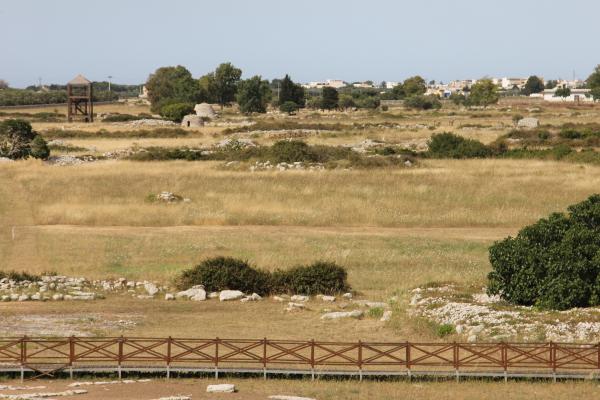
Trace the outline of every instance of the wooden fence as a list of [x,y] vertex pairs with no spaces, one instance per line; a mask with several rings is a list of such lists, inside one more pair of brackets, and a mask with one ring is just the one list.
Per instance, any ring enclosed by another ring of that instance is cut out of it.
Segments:
[[362,379],[363,375],[403,375],[410,376],[422,374],[465,376],[469,375],[506,376],[591,376],[600,371],[600,344],[538,343],[444,343],[386,342],[336,342],[257,339],[253,340],[236,339],[152,338],[118,337],[94,338],[81,337],[51,338],[18,337],[14,338],[0,338],[0,371],[21,371],[21,376],[28,372],[51,376],[60,371],[113,371],[121,375],[121,371],[166,371],[168,376],[173,371],[213,371],[218,376],[219,371],[243,372],[286,373],[321,374],[346,374],[357,375]]

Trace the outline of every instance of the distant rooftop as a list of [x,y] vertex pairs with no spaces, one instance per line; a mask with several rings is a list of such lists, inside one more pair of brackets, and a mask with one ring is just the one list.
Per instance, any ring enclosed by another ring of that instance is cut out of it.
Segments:
[[75,77],[75,78],[68,82],[68,84],[75,85],[86,85],[92,83],[87,78],[80,74]]

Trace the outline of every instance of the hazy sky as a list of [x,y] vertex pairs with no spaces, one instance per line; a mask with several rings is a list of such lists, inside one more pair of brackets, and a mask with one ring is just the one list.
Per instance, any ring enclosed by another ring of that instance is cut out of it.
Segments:
[[200,76],[224,61],[230,61],[244,70],[244,78],[258,73],[270,79],[289,73],[296,82],[326,79],[396,81],[418,73],[428,79],[444,80],[490,76],[524,76],[538,74],[548,78],[571,78],[574,70],[579,78],[586,78],[596,64],[600,63],[600,1],[596,0],[298,0],[291,1],[281,0],[103,0],[93,1],[51,0],[0,0],[0,77],[16,88],[36,83],[39,76],[44,83],[63,83],[80,72],[92,80],[105,80],[108,75],[114,76],[113,81],[123,83],[142,83],[156,67],[180,64],[186,66],[194,76]]

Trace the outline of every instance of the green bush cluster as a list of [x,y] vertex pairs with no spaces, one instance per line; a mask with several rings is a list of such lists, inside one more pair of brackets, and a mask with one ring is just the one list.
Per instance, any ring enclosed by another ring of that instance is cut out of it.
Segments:
[[418,109],[422,110],[439,109],[443,106],[440,101],[437,97],[433,96],[421,95],[412,95],[414,96],[407,97],[404,101],[404,106],[408,108]]
[[472,158],[484,158],[492,155],[492,150],[480,142],[472,139],[468,139],[451,133],[442,133],[438,134],[434,134],[428,142],[429,148],[427,155],[433,158],[453,158],[457,159]]
[[50,151],[44,138],[34,131],[30,123],[24,120],[16,119],[11,119],[0,122],[0,157],[4,157],[12,159],[25,159],[29,157],[44,159],[48,158]]
[[185,116],[194,112],[194,104],[190,103],[173,103],[162,106],[160,110],[160,115],[169,120],[180,123]]
[[99,137],[108,138],[169,138],[189,136],[191,131],[180,128],[167,128],[161,127],[163,128],[117,131],[110,131],[105,129],[101,129],[97,131],[90,131],[70,129],[64,130],[57,128],[49,129],[43,132],[44,138],[51,139],[55,139],[59,138],[63,139],[74,138],[95,138]]
[[530,306],[534,305],[541,308],[563,310],[574,307],[600,306],[600,195],[596,194],[583,201],[568,208],[568,214],[556,213],[522,229],[515,238],[510,237],[491,246],[489,252],[492,271],[488,277],[489,281],[488,290],[489,294],[499,294],[502,298],[511,303]]
[[[8,279],[13,280],[19,282],[25,281],[36,282],[41,280],[41,276],[33,274],[23,271],[20,272],[16,271],[0,271],[0,279]],[[43,275],[50,275],[55,273],[47,273]]]
[[107,116],[102,119],[102,122],[126,122],[138,120],[143,119],[153,119],[152,115],[143,113],[138,115],[125,114],[115,113],[116,114],[111,114]]
[[261,295],[267,295],[273,293],[283,293],[313,295],[318,294],[334,294],[346,291],[350,288],[347,282],[347,274],[344,268],[332,262],[318,261],[309,265],[297,266],[288,270],[277,270],[272,273],[261,269],[252,267],[249,262],[229,257],[215,257],[206,259],[196,266],[183,271],[176,279],[176,286],[183,290],[198,285],[203,285],[207,291],[218,291],[228,289],[241,291],[245,293],[257,293]]

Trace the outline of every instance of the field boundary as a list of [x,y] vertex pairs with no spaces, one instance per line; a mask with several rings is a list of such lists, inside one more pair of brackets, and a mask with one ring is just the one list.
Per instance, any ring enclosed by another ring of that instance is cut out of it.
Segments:
[[21,378],[53,377],[60,373],[105,373],[116,373],[121,378],[122,373],[165,373],[168,378],[173,373],[209,373],[218,378],[220,373],[281,375],[335,376],[365,377],[424,376],[464,377],[517,378],[600,378],[600,344],[557,343],[553,342],[537,343],[468,343],[370,342],[336,342],[309,340],[229,339],[115,337],[90,337],[34,338],[26,337],[0,338],[0,373],[20,373]]

